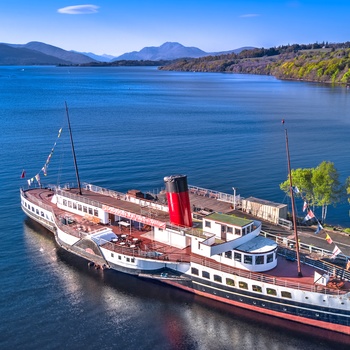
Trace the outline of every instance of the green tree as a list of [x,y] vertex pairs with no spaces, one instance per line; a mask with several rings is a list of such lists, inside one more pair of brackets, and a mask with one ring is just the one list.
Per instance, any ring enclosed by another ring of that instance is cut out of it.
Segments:
[[345,187],[346,193],[348,195],[348,199],[347,197],[349,204],[350,202],[350,176],[346,179],[345,183]]
[[312,178],[314,198],[317,206],[322,206],[322,221],[324,222],[326,218],[328,205],[332,204],[334,205],[340,201],[342,193],[342,188],[339,179],[339,174],[335,168],[334,163],[324,161],[313,170]]
[[[297,169],[292,169],[291,172],[293,183],[293,185],[297,187],[300,192],[295,194],[298,196],[302,196],[310,205],[314,205],[314,199],[312,179],[313,168],[307,168],[303,169],[299,168]],[[288,195],[290,194],[290,185],[289,174],[286,181],[280,184],[280,189]]]
[[[315,168],[297,169],[291,171],[293,185],[297,187],[300,191],[295,195],[301,197],[308,202],[309,206],[318,206],[322,207],[322,222],[324,222],[326,218],[328,205],[334,205],[340,201],[343,193],[343,189],[339,181],[339,175],[332,162],[323,161],[322,163]],[[280,188],[289,195],[289,175],[288,179],[280,185]],[[348,192],[350,195],[350,176],[348,179]]]

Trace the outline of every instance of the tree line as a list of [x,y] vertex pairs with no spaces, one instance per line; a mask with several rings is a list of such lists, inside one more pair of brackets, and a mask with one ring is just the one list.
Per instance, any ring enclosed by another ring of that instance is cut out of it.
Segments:
[[180,59],[160,67],[161,70],[191,71],[212,72],[224,72],[253,74],[272,75],[280,79],[286,79],[350,85],[350,42],[335,44],[323,43],[304,45],[297,44],[275,47],[267,49],[263,48],[249,50],[245,50],[237,54],[233,53],[214,56],[210,56],[194,59]]

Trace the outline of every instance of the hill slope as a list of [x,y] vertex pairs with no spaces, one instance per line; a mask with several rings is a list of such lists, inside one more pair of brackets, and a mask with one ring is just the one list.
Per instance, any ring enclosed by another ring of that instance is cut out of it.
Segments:
[[0,64],[7,65],[26,65],[33,64],[37,65],[78,64],[84,64],[96,61],[94,59],[83,54],[64,50],[60,48],[40,42],[33,42],[35,41],[24,44],[8,44],[2,43],[0,53]]
[[186,47],[176,42],[167,42],[158,47],[146,47],[139,51],[135,51],[121,55],[114,59],[113,61],[120,60],[151,60],[155,61],[162,60],[172,60],[185,57],[202,57],[208,55],[207,53],[195,47]]
[[65,64],[69,64],[70,62],[64,60],[59,58],[47,55],[41,52],[35,51],[22,47],[13,47],[9,45],[5,44],[0,44],[0,65],[50,65]]
[[67,51],[57,47],[40,42],[33,41],[28,43],[22,46],[25,48],[43,53],[50,56],[56,57],[59,59],[70,62],[74,64],[78,64],[87,63],[95,61],[93,58],[83,55],[83,54],[70,51]]
[[239,54],[233,54],[214,56],[208,56],[203,58],[178,60],[160,68],[164,70],[215,72],[223,72],[257,74],[272,75],[282,79],[300,80],[316,82],[350,84],[350,43],[345,43],[319,47],[315,48],[315,44],[309,46],[291,45],[267,49],[256,49],[247,51],[243,51]]

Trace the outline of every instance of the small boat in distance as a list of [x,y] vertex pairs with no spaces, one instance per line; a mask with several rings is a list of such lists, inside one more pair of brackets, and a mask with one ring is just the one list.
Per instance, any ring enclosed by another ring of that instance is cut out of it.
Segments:
[[[264,237],[261,233],[262,222],[257,219],[237,216],[232,209],[237,200],[231,195],[209,190],[203,191],[187,184],[187,175],[177,174],[164,177],[165,189],[156,195],[145,194],[138,190],[132,189],[124,193],[100,187],[93,184],[80,182],[68,112],[66,109],[78,187],[61,186],[31,187],[20,190],[21,206],[26,215],[52,232],[58,245],[73,254],[86,259],[89,265],[114,270],[167,284],[205,297],[260,313],[343,334],[350,335],[350,282],[333,280],[319,262],[305,257],[302,272],[298,246],[286,256],[276,240]],[[288,139],[286,131],[286,144],[288,153]]]

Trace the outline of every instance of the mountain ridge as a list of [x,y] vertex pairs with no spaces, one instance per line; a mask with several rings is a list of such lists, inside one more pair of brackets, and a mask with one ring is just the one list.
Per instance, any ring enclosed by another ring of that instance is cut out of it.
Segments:
[[158,47],[153,46],[145,47],[139,51],[134,51],[127,53],[121,55],[114,58],[111,62],[121,60],[151,60],[155,61],[162,60],[173,60],[183,58],[197,58],[214,55],[233,53],[238,53],[244,50],[252,49],[255,47],[244,47],[232,50],[219,52],[206,52],[196,47],[187,47],[177,42],[166,42]]
[[213,53],[206,52],[196,47],[187,47],[177,42],[166,42],[158,47],[153,46],[149,47],[145,47],[139,51],[130,52],[116,57],[107,54],[101,55],[97,55],[93,53],[79,52],[74,50],[68,51],[52,45],[36,41],[32,41],[25,44],[20,44],[0,43],[0,65],[86,65],[96,63],[106,63],[120,61],[170,61],[183,58],[196,58],[214,55],[232,53],[238,53],[243,50],[252,49],[252,47],[245,47],[233,50]]

